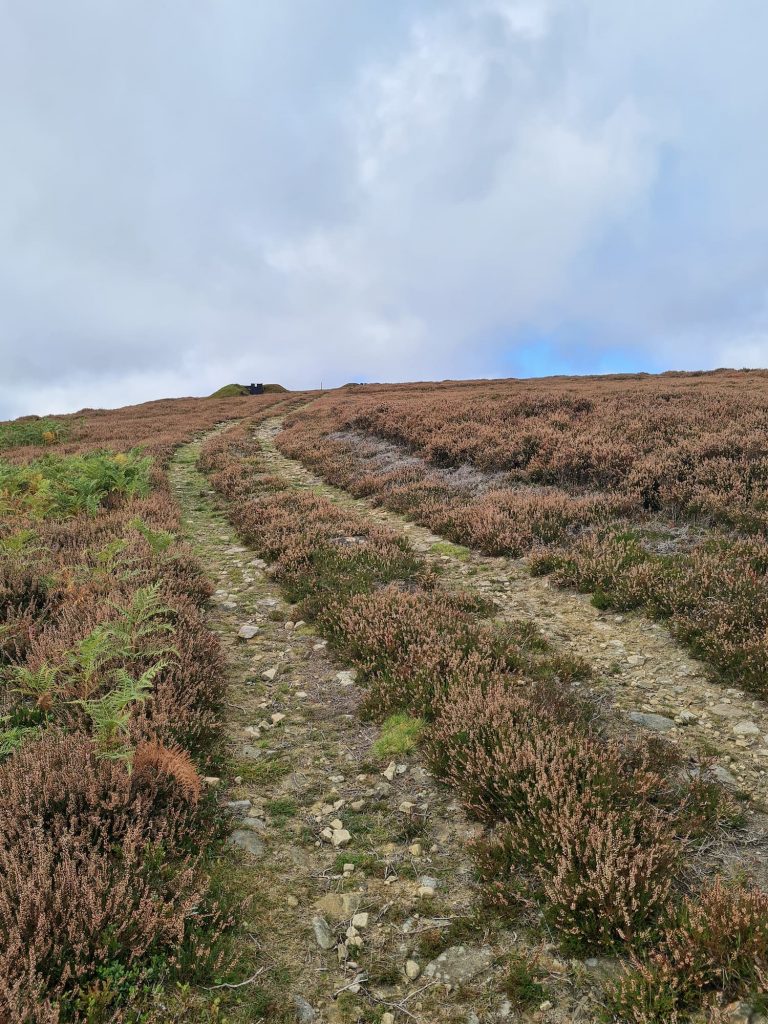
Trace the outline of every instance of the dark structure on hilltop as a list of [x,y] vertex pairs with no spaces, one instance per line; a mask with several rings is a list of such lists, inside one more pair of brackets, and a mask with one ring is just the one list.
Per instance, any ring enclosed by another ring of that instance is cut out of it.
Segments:
[[264,395],[264,385],[261,383],[256,384],[252,383],[248,386],[248,393],[251,395]]

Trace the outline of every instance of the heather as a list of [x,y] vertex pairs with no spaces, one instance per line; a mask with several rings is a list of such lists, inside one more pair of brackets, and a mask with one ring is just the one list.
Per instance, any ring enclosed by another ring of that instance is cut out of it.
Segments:
[[456,542],[492,555],[530,556],[536,573],[552,572],[555,582],[594,594],[599,607],[638,608],[665,620],[692,652],[717,668],[726,678],[763,696],[768,659],[764,546],[767,526],[768,375],[763,371],[717,371],[712,373],[647,375],[357,387],[293,414],[278,441],[283,451],[312,467],[329,481],[398,512]]
[[610,1018],[645,1024],[663,1024],[667,1021],[687,1019],[689,1011],[702,1004],[718,1006],[747,992],[752,997],[764,995],[768,987],[768,898],[765,892],[748,885],[732,884],[716,879],[684,901],[654,950],[642,957],[636,956],[610,994]]
[[[0,1019],[13,1023],[122,1020],[126,1007],[151,989],[177,982],[210,981],[235,968],[225,933],[231,919],[213,889],[207,859],[222,835],[216,802],[201,789],[200,777],[220,755],[224,682],[222,654],[202,615],[211,587],[188,547],[179,538],[179,511],[168,490],[164,465],[175,447],[245,407],[241,400],[173,400],[110,412],[86,410],[75,416],[0,424],[0,744]],[[268,408],[276,398],[250,399],[247,409]]]
[[[364,693],[363,712],[384,724],[384,738],[401,727],[414,733],[434,773],[454,788],[467,811],[485,825],[484,837],[475,844],[475,858],[488,902],[517,921],[538,922],[568,950],[632,954],[641,965],[685,931],[677,911],[691,883],[690,862],[714,830],[723,826],[732,813],[729,800],[704,767],[694,766],[661,740],[629,740],[572,681],[588,677],[588,666],[558,656],[527,621],[499,623],[488,617],[493,610],[470,595],[444,589],[439,578],[392,530],[372,523],[350,505],[307,490],[292,489],[266,471],[252,424],[245,423],[205,444],[200,464],[208,471],[244,541],[271,563],[270,572],[299,606],[295,615],[308,618],[344,662],[355,666]],[[713,927],[713,941],[740,962],[729,938],[737,910],[729,905]],[[754,974],[736,968],[730,991],[750,991]],[[634,1019],[631,1007],[625,1011],[616,995],[617,1019]],[[692,1007],[708,992],[705,984],[689,1002]],[[660,979],[652,998],[661,1000],[665,983]]]

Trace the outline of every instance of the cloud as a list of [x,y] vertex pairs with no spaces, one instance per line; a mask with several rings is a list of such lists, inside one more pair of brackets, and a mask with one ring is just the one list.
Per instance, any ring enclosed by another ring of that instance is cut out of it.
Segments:
[[639,368],[768,362],[766,295],[768,209],[762,199],[768,156],[762,122],[768,91],[761,45],[768,27],[768,9],[753,0],[727,9],[713,0],[631,6],[597,0],[391,0],[386,6],[295,0],[262,6],[239,0],[119,4],[38,2],[0,7],[0,415],[134,401],[166,394],[205,393],[232,379],[275,379],[294,387],[368,379],[493,375],[528,366],[598,368],[635,360]]

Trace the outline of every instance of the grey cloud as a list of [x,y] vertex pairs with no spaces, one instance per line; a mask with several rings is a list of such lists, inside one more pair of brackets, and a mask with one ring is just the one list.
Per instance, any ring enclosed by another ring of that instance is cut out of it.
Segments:
[[294,386],[342,383],[349,379],[399,379],[505,373],[523,336],[580,324],[552,349],[569,365],[598,366],[610,352],[631,352],[653,364],[689,366],[768,361],[768,325],[765,307],[768,145],[762,126],[768,93],[762,46],[768,26],[768,8],[753,0],[726,7],[715,0],[619,5],[609,0],[391,0],[386,4],[301,0],[266,5],[237,0],[10,2],[0,8],[0,416],[208,391],[229,380],[257,376]]

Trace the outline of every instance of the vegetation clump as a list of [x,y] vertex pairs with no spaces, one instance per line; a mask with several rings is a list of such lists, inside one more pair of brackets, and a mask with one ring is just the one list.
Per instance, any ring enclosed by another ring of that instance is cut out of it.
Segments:
[[0,451],[13,448],[18,448],[30,446],[39,447],[50,447],[59,443],[66,439],[69,434],[69,423],[63,420],[46,417],[28,417],[14,421],[0,424]]
[[390,716],[382,723],[381,734],[372,746],[372,753],[377,757],[384,758],[409,753],[417,744],[424,725],[422,720],[401,712]]

